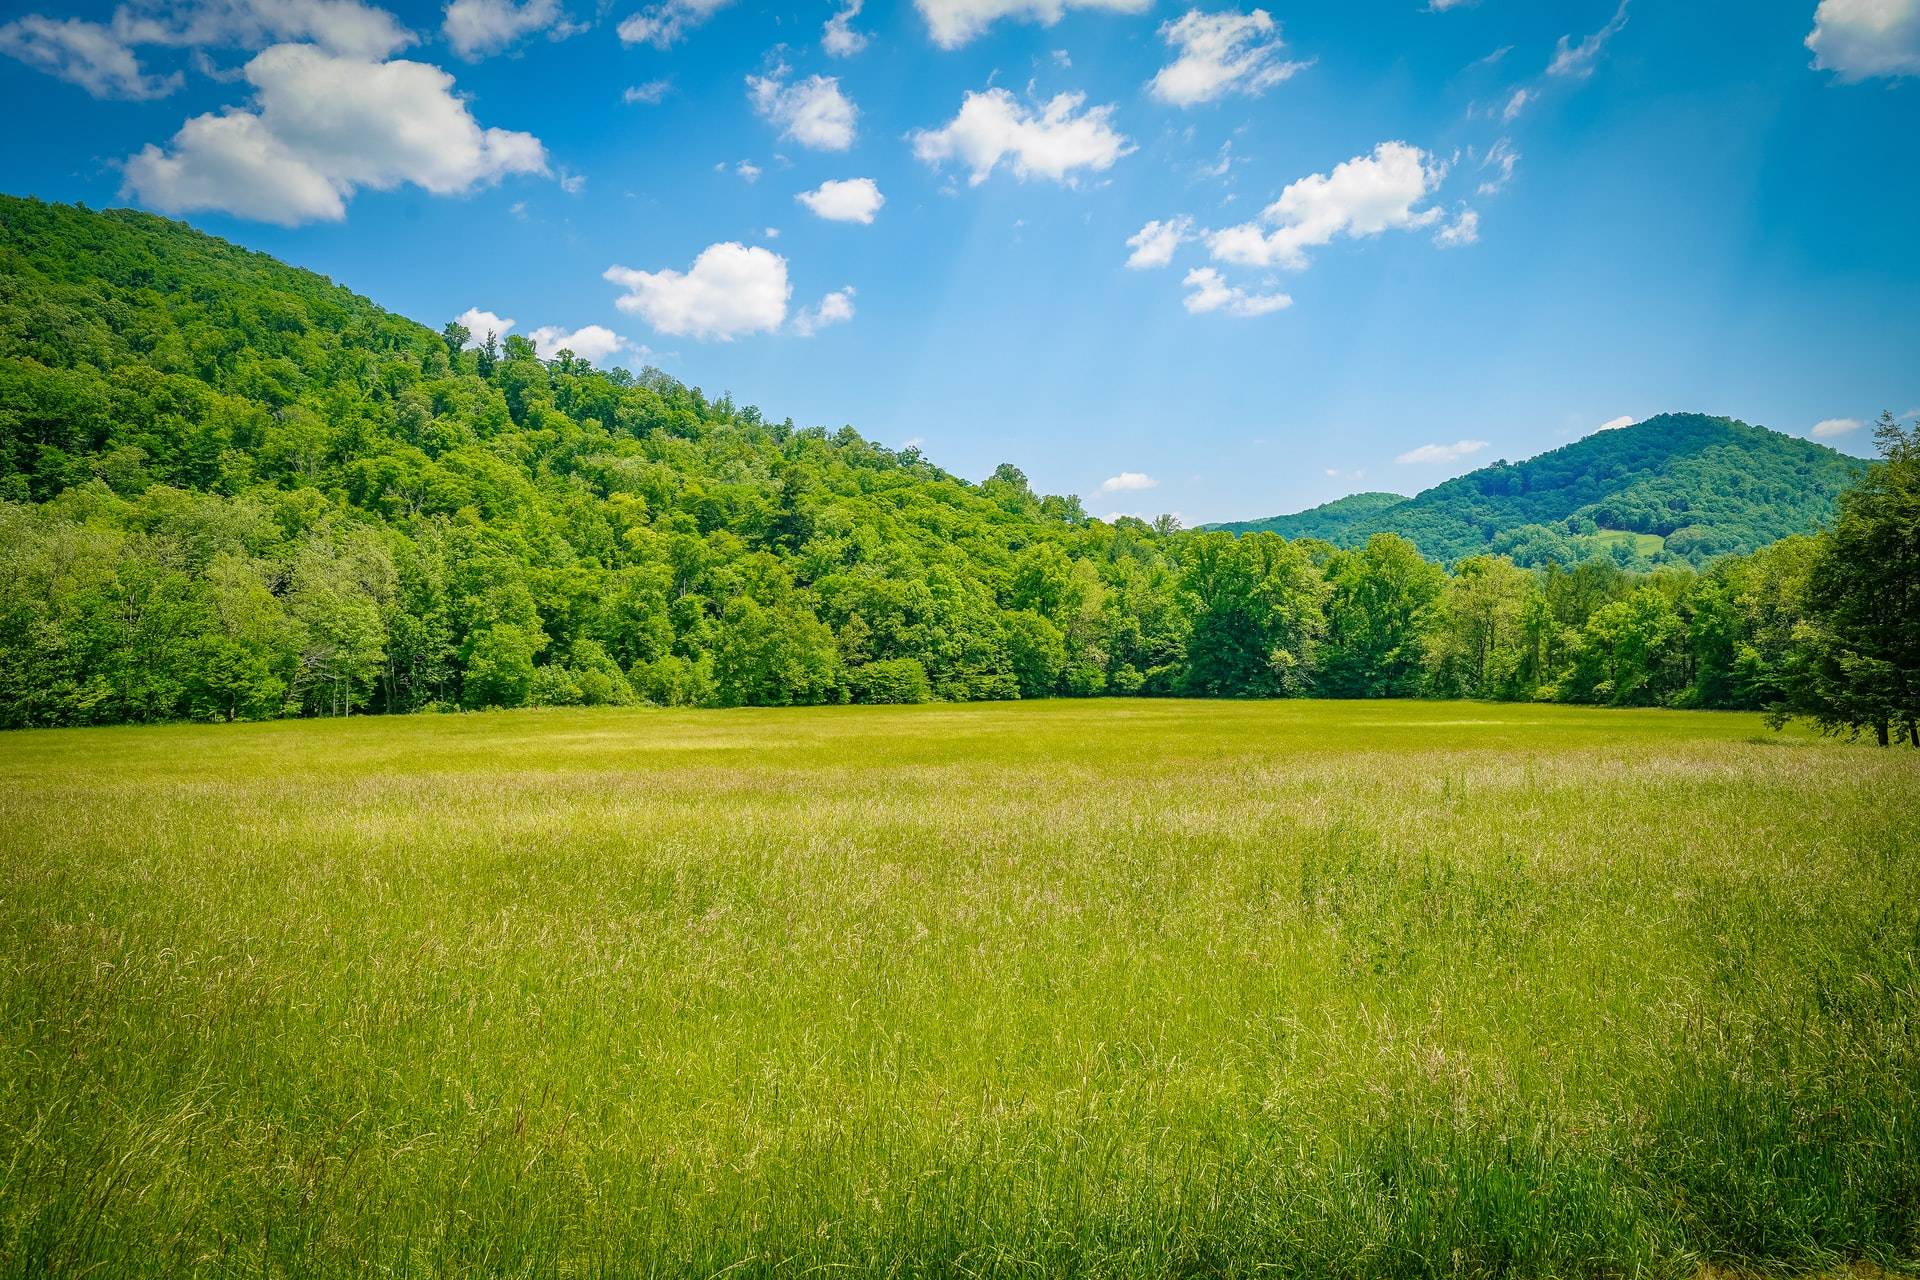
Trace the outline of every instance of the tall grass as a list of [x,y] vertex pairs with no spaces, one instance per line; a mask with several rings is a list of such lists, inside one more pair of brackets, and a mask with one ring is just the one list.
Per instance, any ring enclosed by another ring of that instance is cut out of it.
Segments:
[[1064,1275],[1536,1276],[1689,1274],[1707,1264],[1785,1273],[1857,1261],[1913,1268],[1920,1244],[1920,755],[1759,736],[1756,717],[1444,704],[1118,703],[686,713],[577,712],[8,734],[0,739],[0,1261],[8,1275]]

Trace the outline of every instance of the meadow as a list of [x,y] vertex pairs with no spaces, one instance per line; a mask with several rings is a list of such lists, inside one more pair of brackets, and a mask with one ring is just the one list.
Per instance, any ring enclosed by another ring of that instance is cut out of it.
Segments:
[[1920,1262],[1920,754],[1766,731],[1757,715],[1434,702],[1193,702],[1137,700],[680,712],[604,709],[0,734],[0,1270],[9,1275],[909,1275],[1692,1276],[1709,1267],[1770,1273]]

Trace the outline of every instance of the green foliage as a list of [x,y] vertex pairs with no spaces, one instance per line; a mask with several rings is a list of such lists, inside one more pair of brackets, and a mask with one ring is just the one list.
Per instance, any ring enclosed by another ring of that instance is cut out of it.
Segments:
[[1870,727],[1883,747],[1896,735],[1920,748],[1920,427],[1905,428],[1885,413],[1875,431],[1884,459],[1873,467],[1861,485],[1842,496],[1840,517],[1831,531],[1822,536],[1804,583],[1807,618],[1793,631],[1792,670],[1786,682],[1788,697],[1782,709],[1807,716],[1829,731],[1853,735]]
[[1256,533],[1240,538],[1219,532],[1194,535],[1183,549],[1184,584],[1195,604],[1183,686],[1190,692],[1212,695],[1286,696],[1306,693],[1312,686],[1325,619],[1324,607],[1329,587],[1302,548],[1271,534]]
[[1412,696],[1420,693],[1423,668],[1422,639],[1433,623],[1433,608],[1446,582],[1441,568],[1422,558],[1412,543],[1394,534],[1373,535],[1360,550],[1335,553],[1327,563],[1326,578],[1331,590],[1327,606],[1327,658],[1322,678],[1322,690],[1334,696]]
[[932,688],[925,668],[913,657],[875,661],[853,669],[849,674],[849,683],[858,702],[876,704],[906,704],[923,703],[932,699]]

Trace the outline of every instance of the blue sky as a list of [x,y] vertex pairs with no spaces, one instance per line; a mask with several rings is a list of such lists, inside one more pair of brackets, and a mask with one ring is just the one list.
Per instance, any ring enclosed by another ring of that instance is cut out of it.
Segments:
[[708,0],[471,0],[378,8],[364,0],[144,0],[59,7],[23,0],[1,26],[0,106],[16,124],[0,144],[7,191],[156,210],[332,277],[390,308],[432,325],[472,311],[633,366],[646,363],[799,424],[850,425],[976,479],[1012,460],[1044,491],[1081,493],[1093,513],[1174,511],[1190,522],[1287,512],[1363,488],[1411,492],[1495,459],[1528,457],[1612,422],[1674,409],[1723,413],[1865,454],[1875,414],[1920,410],[1920,0],[1564,0],[1333,0],[1236,6],[1120,0],[927,0],[769,6]]

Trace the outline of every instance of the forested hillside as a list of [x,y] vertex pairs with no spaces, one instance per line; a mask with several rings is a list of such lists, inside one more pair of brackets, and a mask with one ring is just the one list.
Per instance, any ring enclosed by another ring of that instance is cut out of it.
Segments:
[[[1390,535],[1354,547],[1088,518],[1075,498],[1037,496],[1010,464],[977,485],[841,428],[798,427],[652,372],[598,371],[565,352],[545,362],[518,336],[500,344],[408,322],[321,278],[152,216],[0,198],[0,723],[8,726],[595,703],[726,705],[1131,694],[1400,696],[1428,694],[1751,707],[1779,704],[1818,542],[1797,538],[1697,574],[1677,564],[1638,574],[1604,560],[1532,570],[1484,553],[1443,568]],[[1632,470],[1633,441],[1669,437],[1641,427],[1617,436],[1621,475],[1649,476],[1625,522],[1685,503],[1674,467]],[[1558,464],[1550,454],[1504,474],[1518,510]],[[1763,448],[1770,434],[1704,419],[1674,427]]]
[[1729,419],[1695,414],[1663,414],[1627,428],[1601,432],[1519,463],[1499,462],[1433,487],[1408,500],[1388,501],[1393,495],[1361,494],[1297,514],[1216,527],[1235,532],[1270,531],[1285,537],[1322,537],[1341,545],[1358,545],[1377,532],[1406,536],[1433,558],[1446,561],[1483,551],[1509,555],[1523,565],[1576,562],[1599,552],[1628,563],[1647,559],[1684,561],[1699,566],[1718,554],[1751,551],[1788,535],[1813,533],[1833,520],[1838,494],[1859,479],[1867,464],[1821,445]]
[[1384,513],[1405,504],[1409,499],[1403,495],[1386,492],[1364,492],[1346,496],[1299,513],[1246,522],[1224,523],[1208,527],[1236,533],[1263,531],[1272,532],[1289,539],[1306,537],[1323,539],[1338,545],[1350,545],[1356,529],[1369,528]]

